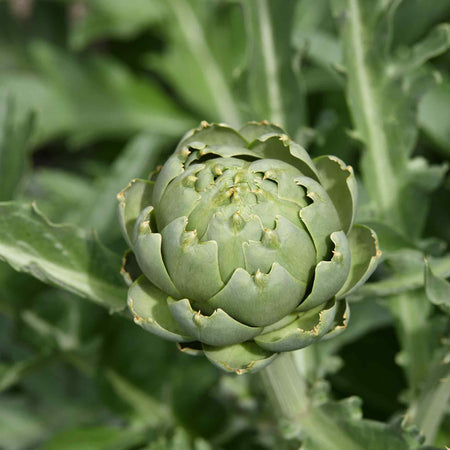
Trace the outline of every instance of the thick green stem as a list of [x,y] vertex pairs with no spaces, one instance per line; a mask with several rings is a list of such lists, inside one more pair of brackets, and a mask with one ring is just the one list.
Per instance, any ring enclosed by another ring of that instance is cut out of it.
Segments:
[[351,55],[348,59],[350,66],[346,68],[353,71],[353,82],[350,86],[350,99],[353,94],[358,100],[357,105],[352,108],[355,124],[367,147],[367,154],[369,170],[364,173],[366,180],[372,188],[370,191],[376,202],[379,210],[385,219],[397,224],[401,222],[398,211],[399,182],[390,157],[390,144],[385,122],[385,113],[381,104],[374,68],[368,63],[370,51],[367,47],[372,30],[365,21],[360,0],[347,0],[348,24],[346,28],[345,52]]
[[280,356],[262,372],[262,379],[269,398],[274,407],[277,417],[288,423],[293,430],[297,426],[301,434],[311,441],[319,448],[326,450],[364,450],[334,419],[325,413],[320,406],[314,405],[310,396],[308,386],[303,375],[305,371],[298,365],[299,357],[293,353],[285,353]]
[[280,417],[289,421],[296,421],[308,411],[310,401],[307,394],[307,387],[305,381],[297,367],[292,354],[286,353],[280,356],[266,368],[262,373],[262,377],[265,388],[271,401]]

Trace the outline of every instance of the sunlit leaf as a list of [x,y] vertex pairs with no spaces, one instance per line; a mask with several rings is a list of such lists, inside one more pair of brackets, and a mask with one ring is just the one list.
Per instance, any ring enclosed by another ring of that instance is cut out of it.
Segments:
[[6,261],[17,270],[29,273],[42,281],[59,286],[111,309],[118,310],[125,308],[126,291],[119,274],[121,259],[106,249],[96,240],[95,236],[69,225],[52,225],[34,206],[11,203],[2,203],[0,207],[0,221],[1,225],[0,242],[0,257]]

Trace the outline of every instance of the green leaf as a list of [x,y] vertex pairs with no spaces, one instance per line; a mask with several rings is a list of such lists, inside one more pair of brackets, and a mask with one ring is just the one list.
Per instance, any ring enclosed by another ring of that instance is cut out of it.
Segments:
[[265,0],[243,2],[248,32],[248,57],[247,90],[254,120],[267,120],[286,128],[291,135],[295,135],[299,128],[305,121],[305,104],[298,78],[293,69],[294,54],[291,47],[292,24],[296,5],[296,1],[288,0],[283,1],[282,8],[278,3]]
[[307,418],[310,428],[303,445],[304,450],[326,450],[357,449],[413,450],[419,450],[424,439],[413,429],[404,429],[399,422],[390,425],[380,422],[362,419],[359,399],[353,397],[337,402],[329,402],[312,409]]
[[411,403],[405,416],[407,421],[418,425],[426,437],[426,442],[438,444],[436,437],[441,427],[444,437],[447,428],[444,421],[448,411],[448,406],[450,398],[450,363],[449,342],[444,340],[444,345],[438,350],[426,379],[422,387],[421,392],[417,399]]
[[29,404],[24,397],[2,395],[2,400],[0,403],[0,441],[3,447],[12,450],[20,450],[32,447],[37,442],[46,436],[47,432],[44,421],[31,409]]
[[155,442],[152,442],[146,447],[142,450],[212,450],[212,448],[207,442],[200,438],[192,439],[189,435],[183,428],[180,427],[175,429],[175,435],[170,439],[162,438]]
[[320,351],[326,355],[334,353],[343,346],[356,341],[365,335],[370,332],[387,326],[392,324],[393,319],[387,308],[380,305],[380,302],[373,298],[368,298],[350,305],[351,316],[347,328],[344,333],[325,341],[320,342],[316,346]]
[[128,0],[126,3],[118,1],[100,0],[91,0],[86,6],[86,11],[71,22],[69,41],[73,48],[79,50],[98,39],[112,37],[123,39],[133,38],[137,34],[150,26],[160,22],[164,15],[164,9],[160,2],[149,2],[146,0]]
[[422,289],[421,289],[393,296],[387,299],[386,305],[389,307],[397,323],[397,331],[402,350],[397,358],[397,362],[402,366],[405,371],[408,381],[410,392],[413,398],[418,395],[422,384],[426,379],[433,358],[434,352],[439,346],[439,339],[442,332],[442,328],[436,320],[431,317],[431,305],[428,301]]
[[445,312],[450,315],[450,283],[443,278],[435,275],[432,270],[428,262],[426,260],[425,265],[425,291],[428,298],[432,303],[438,306]]
[[421,98],[418,109],[418,120],[420,125],[423,130],[445,153],[450,158],[450,127],[448,126],[447,113],[450,109],[450,80],[447,78],[431,89]]
[[297,7],[293,25],[293,33],[292,40],[294,45],[300,52],[305,54],[304,57],[323,67],[320,71],[328,76],[330,81],[335,83],[340,79],[332,66],[342,65],[342,50],[341,42],[334,33],[330,32],[329,28],[330,16],[329,5],[327,0],[317,0],[312,3],[307,0],[300,0]]
[[[418,288],[424,285],[424,279],[423,275],[424,271],[423,255],[419,253],[420,261],[416,264],[411,265],[407,270],[392,273],[384,279],[377,281],[367,283],[359,289],[357,293],[352,295],[351,298],[356,299],[367,297],[384,297],[393,294],[410,291]],[[442,277],[446,277],[450,276],[450,256],[438,258],[429,258],[429,263],[434,273]],[[409,254],[399,255],[407,261],[411,261],[411,257]]]
[[13,386],[42,365],[49,361],[50,358],[47,356],[37,356],[13,364],[9,366],[0,366],[0,393],[8,389]]
[[382,253],[384,257],[388,257],[390,253],[394,253],[398,250],[411,248],[414,247],[413,243],[409,239],[387,224],[380,221],[364,221],[364,224],[375,231],[379,242],[379,246]]
[[166,28],[169,34],[168,50],[160,56],[151,55],[147,58],[149,66],[162,74],[189,105],[200,112],[202,119],[220,122],[226,122],[236,127],[240,125],[241,116],[232,87],[233,70],[238,68],[244,47],[242,38],[244,31],[240,9],[232,4],[218,4],[206,1],[178,0],[170,0],[166,2],[169,14]]
[[0,95],[0,201],[11,200],[16,193],[16,189],[23,175],[27,158],[28,143],[33,129],[35,115],[29,112],[17,120],[14,100],[10,97],[5,100]]
[[[406,55],[400,54],[400,58],[401,70],[405,72],[419,69],[430,59],[443,53],[450,48],[450,24],[442,24],[433,28],[429,34],[422,40],[417,43],[406,51]],[[403,57],[406,61],[401,65]]]
[[128,144],[114,162],[107,174],[99,179],[96,184],[94,195],[90,195],[90,200],[85,212],[83,223],[87,226],[94,227],[100,236],[110,240],[118,236],[120,228],[116,226],[117,220],[117,208],[115,199],[116,195],[131,179],[138,178],[146,178],[152,170],[154,170],[161,156],[162,151],[166,142],[164,138],[157,137],[153,135],[139,135]]
[[88,427],[71,429],[62,432],[53,436],[45,443],[38,448],[41,450],[58,450],[63,448],[69,450],[89,450],[131,448],[145,442],[145,435],[141,430],[126,429],[110,426],[97,425]]
[[[411,0],[401,2],[394,19],[394,42],[406,45],[413,43],[418,39],[425,35],[433,25],[440,22],[447,17],[448,19],[450,12],[450,3],[446,0],[435,0],[431,8],[428,2],[421,0]],[[414,22],[414,26],[410,25]]]
[[89,56],[81,61],[73,55],[66,53],[47,43],[34,41],[29,50],[34,71],[30,72],[23,70],[19,72],[10,71],[0,73],[0,94],[9,93],[16,98],[18,110],[37,110],[36,141],[41,142],[56,137],[69,135],[73,144],[79,144],[106,137],[126,137],[144,130],[157,130],[158,134],[172,136],[180,134],[194,124],[189,115],[182,111],[154,80],[136,76],[123,65],[113,58],[104,56]]
[[144,391],[140,389],[113,369],[107,368],[103,373],[119,396],[121,398],[133,408],[144,423],[154,426],[167,421],[170,420],[169,413],[164,404],[160,403],[151,397]]
[[32,205],[25,205],[14,203],[0,203],[0,258],[6,261],[16,270],[28,273],[44,282],[52,284],[89,299],[103,306],[116,311],[124,308],[126,299],[126,289],[120,277],[121,259],[102,246],[93,235],[71,225],[55,225],[51,223]]
[[83,213],[92,195],[92,186],[88,178],[79,174],[51,167],[40,167],[35,169],[26,178],[23,190],[23,194],[19,196],[18,200],[25,202],[35,201],[44,214],[59,222],[63,222],[79,224],[82,222]]

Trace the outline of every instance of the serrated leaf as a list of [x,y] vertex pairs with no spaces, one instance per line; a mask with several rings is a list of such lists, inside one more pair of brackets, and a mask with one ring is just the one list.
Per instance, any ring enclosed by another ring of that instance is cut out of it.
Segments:
[[393,296],[387,299],[386,304],[391,311],[397,324],[397,330],[402,351],[397,361],[404,369],[407,377],[411,395],[416,396],[419,392],[420,387],[426,378],[433,356],[434,350],[439,346],[439,336],[442,331],[438,323],[430,317],[431,310],[431,306],[424,294],[423,289],[413,291]]
[[[400,424],[390,425],[372,420],[362,419],[360,404],[357,398],[349,398],[338,402],[329,402],[315,408],[312,414],[317,421],[321,420],[327,431],[320,434],[308,433],[302,447],[306,450],[322,450],[361,449],[410,450],[419,450],[424,439],[414,430],[403,428]],[[343,441],[344,435],[348,440]]]
[[450,361],[448,351],[444,344],[441,349],[438,350],[432,366],[422,387],[421,392],[417,399],[411,403],[405,416],[407,421],[418,425],[425,434],[427,443],[437,443],[435,438],[439,431],[440,427],[445,433],[445,418],[448,412],[448,407],[450,399]]
[[70,225],[55,225],[51,223],[32,205],[24,205],[12,202],[0,203],[0,258],[6,261],[16,270],[28,273],[43,281],[57,286],[89,299],[103,306],[115,311],[125,308],[126,302],[126,289],[120,277],[121,258],[109,251],[100,244],[94,235]]

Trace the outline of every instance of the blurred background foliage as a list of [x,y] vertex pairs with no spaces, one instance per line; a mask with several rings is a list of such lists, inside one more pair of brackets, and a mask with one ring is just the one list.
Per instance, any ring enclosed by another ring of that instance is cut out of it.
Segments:
[[[350,38],[342,30],[341,1],[315,0],[266,1],[265,18],[253,1],[161,0],[4,0],[0,2],[0,196],[3,201],[33,202],[53,223],[70,223],[87,230],[95,229],[102,243],[119,255],[126,249],[116,222],[115,195],[134,177],[146,177],[172,150],[183,133],[203,120],[225,122],[235,126],[247,120],[269,119],[280,124],[314,156],[333,153],[354,166],[364,182],[360,190],[360,219],[375,224],[386,259],[371,281],[354,299],[349,330],[337,339],[314,346],[307,356],[315,360],[315,371],[307,375],[318,396],[337,399],[360,396],[364,418],[389,423],[408,410],[438,391],[433,377],[448,378],[450,371],[444,339],[449,333],[448,285],[443,281],[450,271],[445,251],[450,240],[450,183],[445,164],[450,160],[450,40],[447,26],[437,33],[434,26],[450,20],[449,0],[373,1],[373,21],[388,4],[398,6],[389,21],[390,31],[373,31],[370,16],[360,19],[368,32],[389,34],[391,53],[376,55],[366,70],[398,70],[393,89],[381,74],[376,93],[385,100],[383,115],[402,116],[397,124],[410,142],[408,173],[405,180],[406,228],[374,213],[377,198],[371,191],[371,173],[360,159],[362,148],[370,147],[358,96],[358,63],[353,56]],[[185,356],[172,345],[145,332],[121,315],[112,315],[101,306],[12,269],[4,262],[0,264],[0,448],[6,450],[30,449],[267,449],[298,448],[298,441],[282,438],[259,384],[249,377],[233,377],[220,373],[204,359]],[[447,404],[450,388],[443,388],[434,445],[450,445],[450,417]],[[423,255],[436,258],[434,268],[443,279],[428,271],[427,297],[423,288]],[[387,132],[389,148],[393,155],[404,143]],[[405,90],[416,68],[420,82],[416,90]],[[268,19],[274,32],[268,36],[264,27]],[[268,70],[267,62],[275,58],[275,71]],[[395,90],[402,81],[403,97]],[[317,448],[305,441],[305,449]]]

